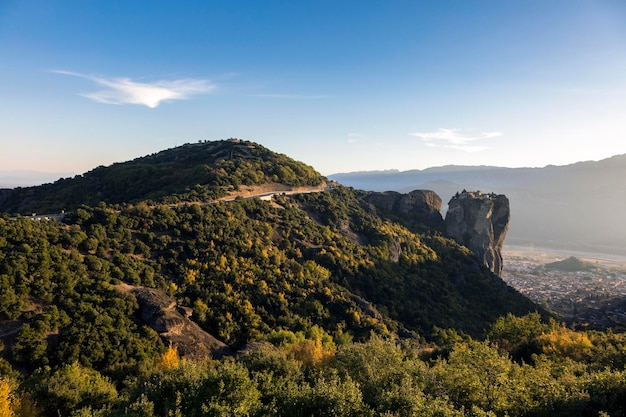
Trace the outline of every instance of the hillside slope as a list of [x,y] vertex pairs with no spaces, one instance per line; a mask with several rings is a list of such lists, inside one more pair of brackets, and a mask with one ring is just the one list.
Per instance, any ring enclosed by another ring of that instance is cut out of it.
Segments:
[[[175,197],[161,192],[163,204],[141,201],[133,203],[113,193],[110,197],[115,204],[83,205],[66,213],[63,221],[34,221],[27,217],[11,218],[8,212],[0,217],[0,334],[4,347],[3,356],[16,368],[26,373],[78,363],[121,382],[164,352],[168,341],[200,327],[204,333],[186,340],[206,340],[205,346],[222,346],[219,351],[235,351],[254,342],[269,341],[277,345],[305,337],[339,343],[368,340],[372,334],[417,341],[429,340],[445,328],[480,337],[498,317],[511,313],[522,315],[540,309],[486,269],[468,249],[455,243],[407,212],[401,217],[372,204],[372,194],[339,186],[325,191],[275,195],[271,201],[239,198],[229,202],[171,204]],[[254,166],[286,175],[303,167],[285,157],[279,157],[255,144],[229,141],[217,144],[224,147],[212,165],[200,167],[213,173],[217,167],[232,166],[232,175],[225,175],[219,185],[205,183],[206,189],[225,186],[245,188],[262,178],[240,177]],[[146,315],[145,302],[134,292],[119,288],[156,288],[162,295],[159,310]],[[194,148],[188,146],[146,158],[169,161]],[[308,177],[284,181],[293,186],[322,180],[311,168]],[[183,351],[193,358],[195,352],[186,347]],[[71,183],[79,184],[91,175]],[[189,166],[190,172],[201,168]]]

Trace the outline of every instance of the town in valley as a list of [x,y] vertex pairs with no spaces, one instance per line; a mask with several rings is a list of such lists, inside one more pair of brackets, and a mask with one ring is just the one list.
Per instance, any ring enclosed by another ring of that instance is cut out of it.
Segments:
[[571,253],[549,249],[514,246],[505,246],[503,252],[504,264],[502,279],[520,292],[539,304],[561,315],[568,324],[579,326],[588,326],[592,328],[609,327],[626,327],[626,257],[586,253]]

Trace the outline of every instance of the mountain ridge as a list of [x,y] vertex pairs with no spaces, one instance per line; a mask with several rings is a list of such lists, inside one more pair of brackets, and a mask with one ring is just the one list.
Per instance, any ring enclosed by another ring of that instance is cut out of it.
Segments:
[[619,164],[623,163],[622,159],[626,159],[626,154],[618,154],[597,160],[583,160],[561,165],[550,164],[543,166],[534,167],[530,166],[510,167],[495,165],[465,165],[451,164],[432,166],[420,169],[413,169],[401,170],[397,169],[367,170],[363,170],[343,172],[337,172],[326,175],[330,177],[348,175],[373,174],[383,174],[387,173],[391,174],[418,173],[437,171],[443,171],[445,172],[457,170],[461,170],[477,171],[486,169],[519,170],[539,170],[547,168],[561,168],[582,165],[587,165],[597,163],[610,163],[615,162]]

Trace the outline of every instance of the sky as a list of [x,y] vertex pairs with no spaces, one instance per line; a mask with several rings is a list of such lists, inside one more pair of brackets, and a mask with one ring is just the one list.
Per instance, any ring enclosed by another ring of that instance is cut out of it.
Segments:
[[601,159],[626,152],[626,0],[583,0],[297,1],[232,1],[0,0],[0,171],[25,170],[77,174],[199,140],[246,139],[309,164],[324,174],[370,170],[406,170],[453,164],[538,167]]

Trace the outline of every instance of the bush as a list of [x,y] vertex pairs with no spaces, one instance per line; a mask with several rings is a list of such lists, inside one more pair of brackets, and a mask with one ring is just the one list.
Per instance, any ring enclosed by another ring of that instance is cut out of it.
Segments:
[[114,385],[105,377],[95,370],[83,367],[77,363],[65,366],[50,374],[41,373],[34,377],[39,380],[36,384],[36,397],[49,416],[68,415],[73,411],[88,407],[92,410],[98,410],[110,407],[117,398],[118,394]]

